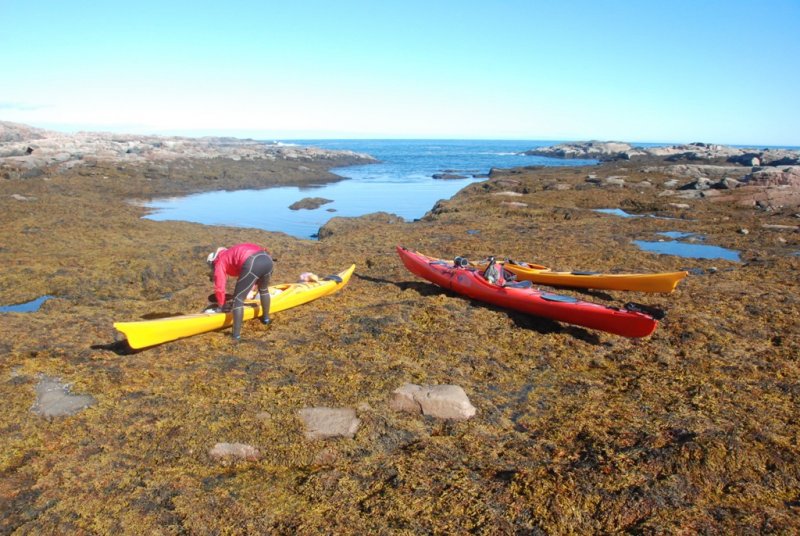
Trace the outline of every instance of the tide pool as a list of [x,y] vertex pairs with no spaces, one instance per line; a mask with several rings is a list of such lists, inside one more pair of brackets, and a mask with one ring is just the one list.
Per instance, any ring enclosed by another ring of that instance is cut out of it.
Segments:
[[25,303],[4,306],[0,306],[0,313],[25,312],[34,312],[38,311],[42,304],[49,299],[53,298],[53,296],[46,295]]
[[[292,142],[301,145],[311,145],[327,149],[348,150],[370,154],[381,161],[376,164],[343,167],[331,170],[346,180],[314,187],[278,187],[259,190],[225,191],[208,192],[179,198],[157,199],[144,205],[154,211],[145,217],[158,221],[171,220],[189,221],[204,224],[254,228],[282,232],[302,238],[311,238],[331,218],[336,216],[355,217],[374,212],[389,212],[408,220],[420,218],[440,200],[450,198],[467,185],[483,180],[492,167],[505,168],[534,165],[545,166],[573,166],[595,164],[593,160],[566,160],[520,155],[520,151],[556,143],[551,141],[413,140],[318,140]],[[306,197],[321,197],[334,201],[312,210],[289,210],[289,205]],[[433,179],[433,175],[439,173],[464,176],[458,179]]]
[[[694,243],[677,240],[655,241],[649,241],[635,240],[634,244],[638,246],[642,250],[655,253],[678,256],[686,258],[707,259],[722,259],[737,262],[741,262],[740,255],[738,251],[712,245]],[[668,231],[658,233],[658,234],[677,239],[693,237],[694,233]]]

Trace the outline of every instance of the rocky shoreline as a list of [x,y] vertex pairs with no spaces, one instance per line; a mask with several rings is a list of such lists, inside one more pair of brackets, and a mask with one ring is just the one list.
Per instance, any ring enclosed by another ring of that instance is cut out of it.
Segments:
[[740,148],[716,144],[696,143],[667,146],[649,147],[634,146],[626,142],[610,141],[587,141],[561,144],[524,151],[522,154],[571,159],[598,159],[602,161],[627,160],[644,157],[655,157],[664,158],[667,162],[696,161],[716,162],[721,161],[748,166],[783,166],[800,164],[800,150]]
[[[38,312],[0,314],[0,378],[2,444],[0,448],[0,533],[472,533],[688,533],[797,532],[800,479],[798,395],[800,233],[797,206],[773,196],[794,189],[792,163],[763,169],[721,160],[691,161],[647,154],[583,167],[499,169],[437,205],[419,222],[406,222],[388,213],[330,220],[315,242],[264,231],[142,219],[144,208],[126,202],[133,197],[317,181],[340,159],[190,157],[142,162],[100,161],[65,167],[54,161],[35,169],[19,164],[31,155],[4,156],[0,176],[0,305],[51,295]],[[643,302],[668,311],[651,338],[631,340],[484,306],[419,280],[405,270],[393,250],[398,243],[443,258],[497,255],[546,264],[555,269],[644,272],[689,270],[691,274],[672,295],[558,290],[597,303]],[[214,247],[240,241],[263,243],[277,254],[274,283],[295,281],[301,272],[334,273],[355,262],[357,274],[338,294],[275,315],[271,328],[246,324],[241,345],[231,345],[225,332],[209,333],[133,353],[114,337],[112,322],[198,312],[210,291],[203,260]],[[704,242],[740,252],[741,262],[644,253],[634,244],[671,231],[695,234]],[[770,198],[760,203],[725,197],[749,189]],[[623,218],[595,211],[614,207],[642,217]],[[32,146],[20,133],[14,147]]]
[[[664,191],[660,195],[673,195],[684,198],[712,198],[716,201],[734,202],[747,206],[768,209],[779,207],[800,207],[800,150],[770,149],[746,149],[706,143],[697,143],[659,147],[636,147],[624,142],[610,142],[590,141],[562,144],[529,150],[522,154],[570,159],[598,159],[605,162],[618,161],[629,161],[642,164],[640,171],[647,173],[665,173],[677,177],[675,184],[680,192]],[[620,185],[624,183],[624,176],[610,179]]]

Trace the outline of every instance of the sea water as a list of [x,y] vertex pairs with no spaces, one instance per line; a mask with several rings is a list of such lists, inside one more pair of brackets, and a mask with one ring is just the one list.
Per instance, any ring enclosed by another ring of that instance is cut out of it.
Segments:
[[672,255],[686,258],[707,259],[722,259],[737,262],[741,262],[740,254],[738,251],[712,245],[692,243],[679,240],[694,237],[694,233],[690,233],[671,231],[657,233],[672,239],[664,241],[650,241],[634,240],[634,244],[644,251],[660,254]]
[[[349,150],[370,154],[381,163],[336,168],[331,170],[345,180],[312,187],[277,187],[260,190],[218,191],[177,198],[157,199],[145,205],[154,211],[145,217],[155,220],[179,220],[206,224],[256,228],[282,232],[302,238],[311,238],[333,216],[353,217],[376,212],[389,212],[410,221],[421,217],[433,207],[438,200],[447,199],[469,184],[482,180],[492,168],[508,168],[526,166],[570,166],[596,164],[595,160],[565,160],[519,154],[526,150],[558,143],[554,141],[396,140],[295,140],[287,143],[336,150]],[[333,201],[312,210],[290,210],[289,205],[306,197],[320,197]],[[440,173],[464,176],[459,179],[434,179],[433,175]]]

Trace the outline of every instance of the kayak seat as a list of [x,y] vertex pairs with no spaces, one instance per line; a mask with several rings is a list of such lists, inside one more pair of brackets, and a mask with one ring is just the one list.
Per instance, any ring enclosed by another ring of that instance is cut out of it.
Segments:
[[529,289],[533,287],[533,283],[530,281],[524,280],[522,281],[507,281],[503,286],[507,288],[516,288]]

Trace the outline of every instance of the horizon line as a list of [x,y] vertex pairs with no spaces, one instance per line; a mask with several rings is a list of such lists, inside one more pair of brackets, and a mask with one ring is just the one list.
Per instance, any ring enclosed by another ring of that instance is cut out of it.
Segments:
[[591,142],[589,141],[658,145],[687,145],[697,143],[732,146],[743,148],[769,148],[800,149],[800,144],[723,142],[698,140],[690,141],[666,141],[634,140],[620,137],[604,138],[593,136],[559,137],[510,135],[512,136],[449,136],[445,135],[423,136],[338,132],[312,132],[260,131],[256,129],[240,128],[151,128],[144,125],[131,124],[109,125],[85,124],[45,123],[41,126],[13,121],[6,121],[29,127],[55,131],[67,134],[76,134],[80,132],[90,132],[150,136],[202,138],[207,137],[227,137],[260,141],[435,141],[518,141],[572,143]]

